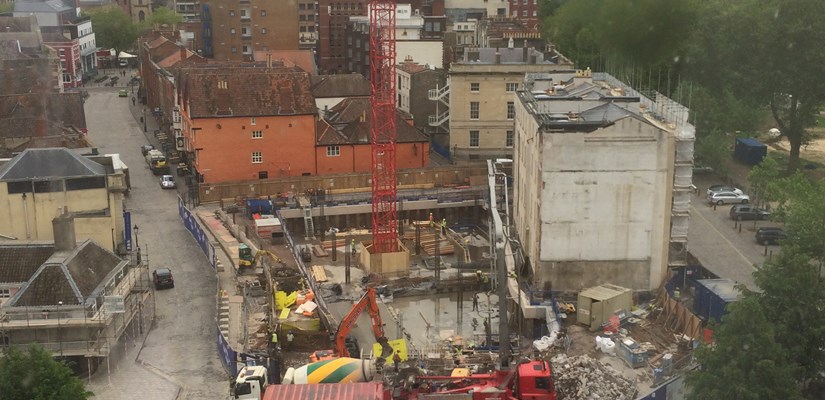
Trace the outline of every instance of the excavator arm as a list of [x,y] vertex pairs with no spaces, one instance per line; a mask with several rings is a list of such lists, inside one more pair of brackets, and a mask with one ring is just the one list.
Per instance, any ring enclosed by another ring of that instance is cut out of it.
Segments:
[[372,323],[372,328],[376,339],[383,346],[382,357],[387,357],[392,351],[386,341],[383,324],[377,302],[375,289],[370,287],[361,298],[353,307],[348,314],[344,317],[339,325],[335,338],[335,349],[339,356],[344,357],[349,357],[350,355],[346,347],[346,339],[354,325],[365,309],[369,312]]

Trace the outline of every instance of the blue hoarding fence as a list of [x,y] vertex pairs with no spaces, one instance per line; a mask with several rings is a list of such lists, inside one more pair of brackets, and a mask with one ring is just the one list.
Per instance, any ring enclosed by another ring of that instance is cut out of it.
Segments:
[[435,143],[431,142],[430,144],[431,148],[431,150],[442,156],[448,160],[448,161],[452,159],[451,158],[449,147],[447,147],[441,146]]
[[206,256],[214,270],[216,269],[217,259],[214,247],[210,242],[207,235],[198,223],[195,217],[189,209],[185,205],[182,198],[178,195],[178,206],[179,214],[186,228],[192,235]]
[[236,376],[238,371],[237,364],[237,352],[231,348],[226,338],[222,333],[220,329],[217,329],[218,349],[221,359],[223,363],[229,370],[231,376],[234,377]]

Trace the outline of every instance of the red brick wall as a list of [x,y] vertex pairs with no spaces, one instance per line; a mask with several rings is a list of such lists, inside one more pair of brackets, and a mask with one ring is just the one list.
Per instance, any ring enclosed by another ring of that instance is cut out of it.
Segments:
[[[366,144],[358,145],[339,145],[340,156],[327,156],[327,146],[316,146],[316,155],[319,175],[358,172],[371,172],[371,146]],[[398,169],[419,168],[429,166],[429,145],[425,143],[403,143],[396,146],[396,164]]]
[[[315,117],[311,115],[256,117],[256,125],[251,125],[251,117],[203,118],[196,119],[191,125],[195,128],[188,138],[196,154],[195,168],[202,174],[205,183],[213,183],[259,179],[259,171],[267,171],[268,178],[283,176],[300,176],[305,173],[316,175],[315,156]],[[252,163],[252,152],[261,152],[263,159],[261,163]],[[263,138],[253,140],[252,133],[257,130],[262,131]]]

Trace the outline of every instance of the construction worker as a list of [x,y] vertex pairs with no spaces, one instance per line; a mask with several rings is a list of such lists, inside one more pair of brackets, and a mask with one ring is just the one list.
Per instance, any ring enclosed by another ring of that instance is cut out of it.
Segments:
[[681,293],[679,287],[676,287],[673,292],[673,296],[675,300],[679,301],[680,299]]
[[401,362],[401,358],[398,351],[396,351],[393,356],[393,359],[394,369],[396,373],[399,371],[399,363]]
[[356,244],[354,239],[351,239],[351,251],[352,255],[355,255],[356,253]]
[[441,224],[441,230],[442,236],[445,233],[446,229],[447,223],[446,219],[442,219]]
[[434,220],[433,213],[429,213],[429,223],[431,228],[434,228]]
[[478,311],[478,293],[474,293],[473,296],[472,310],[474,311]]
[[294,339],[294,335],[292,330],[289,330],[287,336],[287,341],[289,345],[291,345]]

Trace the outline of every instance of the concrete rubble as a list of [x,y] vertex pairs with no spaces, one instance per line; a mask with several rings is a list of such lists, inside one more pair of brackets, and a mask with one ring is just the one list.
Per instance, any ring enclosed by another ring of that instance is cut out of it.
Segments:
[[623,399],[631,398],[635,389],[633,383],[626,379],[616,370],[586,355],[571,357],[561,354],[555,356],[550,360],[553,367],[553,374],[556,380],[556,389],[559,400]]

